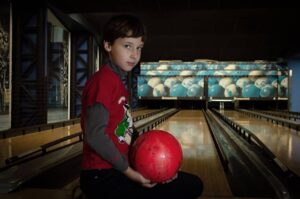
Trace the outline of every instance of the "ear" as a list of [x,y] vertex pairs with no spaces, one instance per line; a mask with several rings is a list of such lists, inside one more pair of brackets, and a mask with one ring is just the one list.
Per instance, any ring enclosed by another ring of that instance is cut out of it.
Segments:
[[104,41],[103,44],[104,45],[104,49],[108,52],[112,51],[111,50],[111,46],[110,42]]

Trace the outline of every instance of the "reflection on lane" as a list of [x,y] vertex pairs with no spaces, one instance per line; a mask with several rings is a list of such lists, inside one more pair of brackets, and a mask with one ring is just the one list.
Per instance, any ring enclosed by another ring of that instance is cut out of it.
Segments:
[[176,114],[156,128],[158,129],[167,131],[171,133],[177,138],[181,145],[183,150],[183,156],[184,158],[181,170],[190,172],[201,177],[205,185],[203,195],[212,197],[225,196],[232,196],[232,193],[226,178],[222,165],[220,161],[210,133],[204,116],[201,110],[182,110]]
[[290,129],[267,121],[247,116],[236,111],[224,111],[224,114],[231,119],[242,125],[254,133],[273,153],[278,159],[299,176],[300,176],[300,137],[294,129]]
[[[53,129],[46,130],[39,132],[22,135],[16,136],[11,138],[1,139],[0,140],[0,167],[4,166],[5,164],[5,160],[8,158],[33,150],[41,146],[42,145],[63,137],[70,135],[74,133],[80,132],[81,130],[80,124],[73,124],[75,125],[70,125]],[[70,142],[73,140],[68,140],[70,141],[66,141],[66,142]],[[64,144],[66,143],[60,143],[62,144],[60,145]]]

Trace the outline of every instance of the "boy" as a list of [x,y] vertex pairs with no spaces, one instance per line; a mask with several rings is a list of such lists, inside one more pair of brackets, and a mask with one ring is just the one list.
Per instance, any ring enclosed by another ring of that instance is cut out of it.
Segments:
[[139,62],[145,38],[145,29],[140,20],[133,16],[127,15],[119,15],[111,18],[104,28],[103,39],[103,50],[108,59],[107,64],[104,64],[87,82],[82,97],[82,104],[81,125],[84,135],[82,169],[80,179],[81,188],[86,197],[90,199],[97,198],[143,199],[146,198],[195,198],[201,194],[203,187],[201,179],[193,175],[181,171],[170,181],[160,184],[156,184],[145,178],[131,167],[128,161],[128,154],[133,132],[133,124],[132,119],[128,111],[129,107],[127,102],[128,96],[127,90],[122,82],[127,72],[130,72]]

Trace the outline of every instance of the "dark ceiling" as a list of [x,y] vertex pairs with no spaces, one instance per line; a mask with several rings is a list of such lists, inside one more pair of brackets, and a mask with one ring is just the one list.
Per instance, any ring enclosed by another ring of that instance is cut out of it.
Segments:
[[102,31],[103,25],[113,14],[122,13],[131,13],[141,18],[146,25],[148,33],[147,41],[143,52],[142,61],[155,61],[163,59],[172,59],[190,61],[197,59],[234,60],[276,60],[293,56],[297,56],[300,52],[300,8],[294,1],[274,0],[118,0],[48,0],[49,3],[58,9],[71,16],[81,14],[96,31],[100,35]]

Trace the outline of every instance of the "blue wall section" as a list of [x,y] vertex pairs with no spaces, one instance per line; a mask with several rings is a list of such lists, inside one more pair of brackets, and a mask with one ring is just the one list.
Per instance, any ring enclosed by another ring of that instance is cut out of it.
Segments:
[[300,81],[300,59],[292,59],[288,61],[288,65],[291,70],[292,68],[292,75],[290,85],[290,94],[291,92],[290,99],[290,111],[300,112],[300,93],[299,89]]

